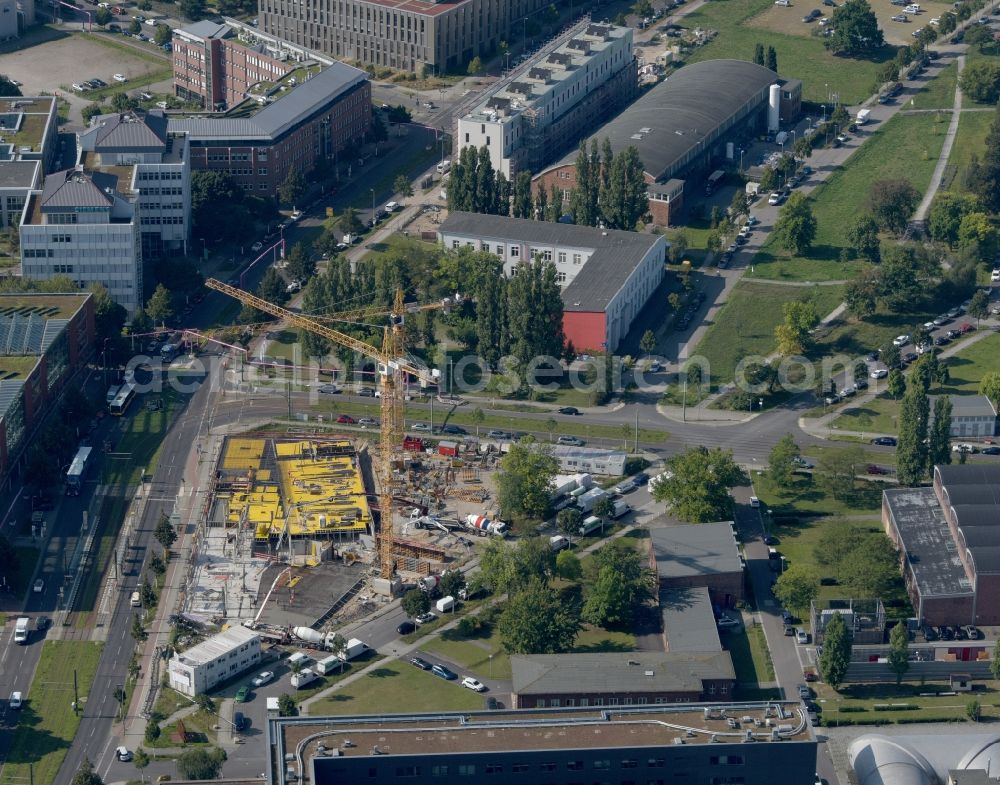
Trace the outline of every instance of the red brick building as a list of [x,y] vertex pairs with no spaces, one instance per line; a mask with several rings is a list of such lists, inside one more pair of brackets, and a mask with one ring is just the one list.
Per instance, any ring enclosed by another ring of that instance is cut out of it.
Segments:
[[511,655],[512,681],[511,708],[518,709],[663,704],[678,702],[721,701],[733,700],[735,673],[729,652],[627,652]]
[[270,51],[262,44],[245,43],[238,40],[233,29],[227,25],[206,21],[200,21],[186,27],[174,29],[172,46],[174,92],[180,99],[198,101],[207,109],[223,111],[247,99],[251,86],[275,82],[295,69],[298,63]]
[[650,528],[649,566],[657,574],[660,590],[702,587],[707,588],[712,602],[715,606],[730,607],[744,597],[744,569],[732,522],[702,523],[696,526],[685,525]]
[[23,466],[28,440],[51,405],[59,396],[70,377],[88,361],[93,352],[95,328],[92,295],[85,293],[66,294],[0,294],[0,426],[0,475],[5,485]]
[[[779,80],[775,73],[761,66],[738,60],[709,60],[683,67],[654,87],[591,136],[601,142],[607,137],[616,155],[634,145],[642,162],[649,195],[649,211],[655,225],[666,226],[673,222],[683,204],[686,181],[707,175],[725,160],[727,142],[737,143],[757,136],[765,126],[770,86]],[[576,187],[575,161],[578,153],[574,150],[536,176],[533,181],[535,189],[556,187],[568,208],[569,193]]]
[[887,534],[899,550],[904,580],[917,617],[927,625],[1000,625],[1000,464],[978,465],[935,466],[933,487],[891,489],[883,492],[882,520]]
[[187,134],[190,142],[192,170],[218,170],[227,172],[246,189],[262,196],[273,196],[293,168],[307,174],[322,159],[333,161],[347,147],[360,144],[370,131],[372,119],[371,86],[364,72],[342,63],[335,63],[310,77],[251,115],[190,118],[170,118],[169,133]]

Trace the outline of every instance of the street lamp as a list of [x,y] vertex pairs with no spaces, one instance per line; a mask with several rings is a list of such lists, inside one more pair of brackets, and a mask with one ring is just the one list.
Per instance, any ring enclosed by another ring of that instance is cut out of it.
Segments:
[[372,212],[371,225],[374,229],[375,221],[375,193],[373,188],[371,188],[372,206]]
[[740,166],[739,168],[741,174],[743,170],[743,158],[745,151],[745,150],[741,148],[740,151]]
[[822,114],[822,123],[825,123],[825,114],[826,106],[824,103],[822,106],[821,104]]

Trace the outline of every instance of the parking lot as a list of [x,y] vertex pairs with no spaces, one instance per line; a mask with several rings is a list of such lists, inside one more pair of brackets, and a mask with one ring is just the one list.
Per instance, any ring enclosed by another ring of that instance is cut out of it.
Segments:
[[[0,72],[22,83],[22,94],[33,95],[42,92],[54,93],[68,100],[72,108],[70,119],[73,124],[81,123],[80,110],[90,102],[85,94],[74,94],[70,88],[71,82],[86,79],[98,78],[110,84],[117,84],[112,77],[117,72],[131,79],[146,75],[167,65],[166,60],[160,67],[143,58],[130,56],[120,50],[102,45],[84,35],[73,34],[0,56]],[[130,85],[124,84],[122,89],[127,89]]]

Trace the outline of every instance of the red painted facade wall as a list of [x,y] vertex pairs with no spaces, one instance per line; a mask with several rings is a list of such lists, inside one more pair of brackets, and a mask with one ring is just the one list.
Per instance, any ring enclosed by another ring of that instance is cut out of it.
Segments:
[[565,311],[563,317],[563,329],[567,342],[572,342],[573,346],[578,352],[585,351],[602,352],[606,337],[606,320],[604,312],[573,312]]

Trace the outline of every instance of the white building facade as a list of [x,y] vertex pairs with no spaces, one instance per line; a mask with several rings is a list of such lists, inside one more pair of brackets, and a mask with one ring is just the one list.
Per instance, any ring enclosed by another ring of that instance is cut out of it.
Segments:
[[540,168],[545,158],[558,154],[602,120],[602,112],[588,105],[588,99],[614,82],[617,75],[626,75],[625,84],[614,90],[614,97],[602,101],[604,111],[612,110],[618,99],[625,102],[637,91],[637,81],[631,28],[584,23],[555,48],[547,48],[519,69],[510,80],[487,94],[487,98],[474,109],[456,121],[456,152],[469,145],[477,149],[485,145],[489,149],[492,167],[509,178],[519,170]]
[[261,639],[257,634],[243,626],[236,626],[214,636],[184,652],[175,654],[171,659],[168,666],[169,687],[191,697],[209,692],[215,687],[255,667],[261,660]]

